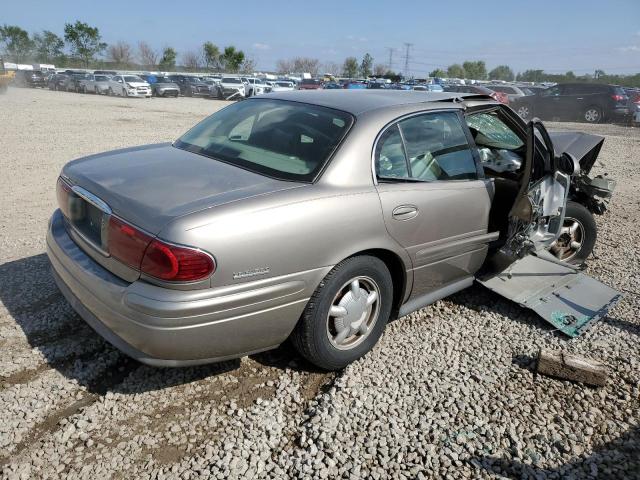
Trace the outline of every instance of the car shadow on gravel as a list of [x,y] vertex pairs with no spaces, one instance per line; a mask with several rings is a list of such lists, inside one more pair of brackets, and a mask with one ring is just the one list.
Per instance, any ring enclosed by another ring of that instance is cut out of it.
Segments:
[[[640,470],[640,457],[638,450],[640,443],[640,425],[636,425],[620,436],[612,440],[595,446],[590,454],[584,454],[573,460],[553,468],[541,468],[529,463],[542,460],[541,456],[535,452],[527,450],[523,453],[528,457],[527,464],[517,459],[510,459],[488,456],[481,456],[473,457],[470,461],[477,468],[496,475],[514,480],[527,479],[550,479],[581,478],[627,480],[638,479]],[[559,452],[570,453],[570,447],[566,444],[558,442],[554,446]]]
[[[16,323],[22,330],[31,348],[36,349],[43,357],[47,365],[86,388],[91,393],[102,395],[110,391],[116,393],[133,394],[162,389],[236,371],[240,376],[241,363],[239,359],[206,365],[180,368],[157,368],[144,365],[119,352],[89,327],[71,307],[58,289],[51,274],[49,261],[45,253],[5,263],[0,266],[0,300]],[[304,373],[319,373],[320,371],[300,357],[286,341],[282,346],[274,350],[250,356],[260,368],[290,369]],[[47,368],[41,367],[35,370],[20,371],[13,375],[10,383],[26,383]],[[135,382],[126,382],[126,378],[135,375]],[[9,351],[5,349],[5,361],[9,359]]]

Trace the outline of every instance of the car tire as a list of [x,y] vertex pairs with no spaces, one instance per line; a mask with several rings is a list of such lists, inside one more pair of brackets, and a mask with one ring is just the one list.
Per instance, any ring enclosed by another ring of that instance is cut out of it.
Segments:
[[585,122],[590,123],[596,124],[601,122],[603,117],[602,110],[600,107],[594,105],[586,108],[583,114],[582,118]]
[[113,96],[114,94],[114,93],[111,87],[109,87],[107,93],[108,96]]
[[128,97],[128,94],[125,88],[122,88],[122,97]]
[[393,296],[393,284],[389,270],[380,259],[370,256],[355,256],[347,259],[335,266],[319,285],[307,304],[302,316],[291,335],[291,341],[298,352],[311,363],[325,370],[334,370],[341,369],[364,355],[372,349],[382,334],[390,316]]
[[592,252],[597,239],[597,226],[592,213],[584,206],[578,202],[569,201],[567,204],[562,232],[559,237],[550,248],[551,253],[564,262],[576,265],[582,265],[587,259]]

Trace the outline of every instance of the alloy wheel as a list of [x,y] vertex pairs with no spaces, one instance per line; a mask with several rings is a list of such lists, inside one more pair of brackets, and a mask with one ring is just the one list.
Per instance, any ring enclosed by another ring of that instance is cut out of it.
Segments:
[[581,222],[576,219],[569,217],[565,217],[564,223],[559,237],[550,247],[551,252],[559,259],[567,262],[577,255],[581,248],[585,237],[585,229]]
[[336,348],[342,350],[352,349],[364,341],[372,330],[378,318],[380,310],[380,290],[377,284],[372,278],[365,276],[359,276],[345,283],[339,290],[332,302],[327,318],[327,335],[331,344]]

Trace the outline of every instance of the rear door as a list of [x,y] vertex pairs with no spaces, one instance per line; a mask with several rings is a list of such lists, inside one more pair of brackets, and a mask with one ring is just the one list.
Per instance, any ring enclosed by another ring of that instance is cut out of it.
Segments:
[[452,109],[409,116],[390,125],[379,135],[374,153],[378,189],[386,226],[391,236],[407,250],[413,263],[414,283],[412,298],[424,295],[458,281],[471,279],[486,257],[487,243],[498,236],[487,234],[488,217],[490,208],[490,191],[483,177],[475,152],[470,146],[468,133],[458,112]]
[[563,94],[564,96],[564,86],[560,85],[556,85],[545,90],[543,90],[537,98],[535,109],[535,115],[543,119],[551,119],[555,117],[560,117],[561,106],[564,101]]

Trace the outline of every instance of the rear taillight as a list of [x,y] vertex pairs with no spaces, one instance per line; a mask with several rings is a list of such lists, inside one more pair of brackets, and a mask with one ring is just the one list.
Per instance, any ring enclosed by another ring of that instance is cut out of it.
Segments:
[[628,97],[618,94],[614,94],[613,96],[612,94],[612,99],[617,102],[620,102],[627,99]]
[[201,280],[211,275],[215,270],[215,262],[211,256],[197,249],[170,244],[154,238],[114,216],[111,216],[109,221],[108,238],[108,249],[111,256],[145,274],[162,280],[180,282],[187,282]]
[[69,197],[71,194],[71,187],[67,183],[62,180],[62,178],[58,178],[56,189],[56,193],[58,205],[65,217],[69,218],[70,214],[69,210],[70,204]]
[[139,269],[146,249],[153,238],[145,233],[113,216],[109,218],[108,239],[108,246],[109,252],[113,257],[134,268]]
[[170,281],[178,281],[182,282],[199,280],[207,277],[215,271],[215,265],[213,260],[210,255],[195,249],[168,244],[158,240],[153,240],[147,248],[141,266],[141,271],[147,274],[160,279]]

